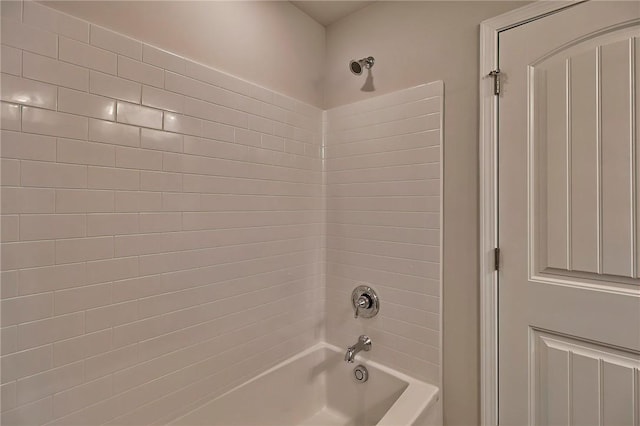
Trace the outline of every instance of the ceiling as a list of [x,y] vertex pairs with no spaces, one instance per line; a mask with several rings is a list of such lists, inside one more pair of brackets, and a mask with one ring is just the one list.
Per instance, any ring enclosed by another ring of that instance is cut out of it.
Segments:
[[290,1],[296,6],[315,20],[324,26],[328,26],[346,16],[374,2],[372,1],[350,1],[346,0],[340,1],[334,0],[336,1],[325,0],[327,1]]

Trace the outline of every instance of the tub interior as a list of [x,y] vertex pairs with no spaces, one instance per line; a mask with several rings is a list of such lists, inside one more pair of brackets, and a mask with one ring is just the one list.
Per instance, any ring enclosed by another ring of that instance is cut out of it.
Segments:
[[408,387],[408,382],[365,363],[369,371],[369,379],[365,384],[355,381],[352,374],[353,368],[359,363],[347,364],[343,359],[343,354],[327,347],[316,349],[264,374],[197,408],[169,424],[176,426],[197,425],[218,425],[223,426],[258,425],[273,426],[296,425],[320,426],[337,425],[376,425]]

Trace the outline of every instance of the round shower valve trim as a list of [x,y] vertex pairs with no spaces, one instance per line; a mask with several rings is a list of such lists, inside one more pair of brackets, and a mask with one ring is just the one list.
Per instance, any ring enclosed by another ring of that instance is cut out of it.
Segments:
[[378,295],[371,287],[364,285],[360,285],[353,290],[352,295],[352,303],[354,310],[354,317],[373,318],[378,312],[380,307],[380,303]]

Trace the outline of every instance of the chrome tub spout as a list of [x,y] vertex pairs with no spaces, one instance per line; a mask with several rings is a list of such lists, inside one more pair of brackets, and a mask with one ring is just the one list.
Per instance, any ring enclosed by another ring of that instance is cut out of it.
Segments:
[[358,341],[355,345],[348,347],[345,356],[344,360],[349,363],[353,363],[355,359],[356,354],[363,350],[368,352],[371,348],[371,340],[367,335],[362,335],[358,337]]

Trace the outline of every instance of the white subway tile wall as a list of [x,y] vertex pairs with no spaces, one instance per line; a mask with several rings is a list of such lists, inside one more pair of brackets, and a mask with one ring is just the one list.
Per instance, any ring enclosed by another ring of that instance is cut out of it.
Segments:
[[[441,158],[443,82],[435,82],[329,110],[326,114],[325,156],[326,186],[326,337],[329,342],[342,347],[355,343],[358,334],[367,334],[373,339],[373,349],[364,356],[434,384],[440,384],[441,322],[440,310],[441,284],[440,234],[441,216]],[[380,313],[372,319],[355,319],[350,297],[352,291],[358,284],[368,284],[377,291],[381,299]]]
[[324,212],[321,147],[322,111],[292,99],[33,2],[2,2],[1,148],[2,264],[1,287],[1,424],[8,425],[161,424],[323,338],[324,298],[323,252]]

